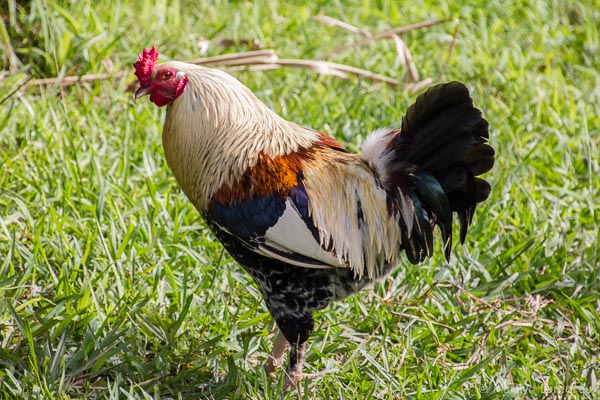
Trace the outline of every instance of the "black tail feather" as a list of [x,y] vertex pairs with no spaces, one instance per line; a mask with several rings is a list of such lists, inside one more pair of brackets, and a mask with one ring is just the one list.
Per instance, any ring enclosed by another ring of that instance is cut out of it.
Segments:
[[[402,130],[389,142],[390,150],[394,156],[389,166],[393,172],[390,180],[400,191],[416,193],[421,202],[411,201],[411,206],[416,214],[425,215],[436,225],[440,227],[446,247],[446,258],[450,256],[452,236],[451,230],[452,212],[457,212],[460,225],[460,240],[463,244],[477,204],[483,201],[490,195],[491,188],[488,182],[477,177],[491,169],[494,163],[495,150],[487,144],[489,136],[488,123],[482,116],[481,111],[475,108],[466,86],[457,81],[432,87],[417,98],[416,102],[410,106],[402,122]],[[412,242],[404,246],[411,262],[420,261],[430,253],[429,236],[432,226],[416,235],[408,233],[406,238]]]

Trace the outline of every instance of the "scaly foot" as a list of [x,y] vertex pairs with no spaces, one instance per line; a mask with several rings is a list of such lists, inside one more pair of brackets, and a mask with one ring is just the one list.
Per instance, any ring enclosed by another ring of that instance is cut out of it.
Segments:
[[268,359],[265,365],[265,370],[267,374],[271,376],[275,376],[276,369],[280,367],[283,363],[285,352],[289,347],[289,343],[280,331],[276,337],[272,350],[271,354]]
[[286,372],[286,376],[284,381],[283,390],[285,392],[293,390],[297,388],[300,389],[298,385],[304,377],[301,367],[293,370],[292,371],[288,370]]
[[304,375],[302,371],[305,355],[306,343],[301,343],[296,346],[291,348],[290,355],[290,362],[286,370],[286,376],[284,382],[283,391],[289,391],[295,388],[299,388],[298,383],[303,379]]

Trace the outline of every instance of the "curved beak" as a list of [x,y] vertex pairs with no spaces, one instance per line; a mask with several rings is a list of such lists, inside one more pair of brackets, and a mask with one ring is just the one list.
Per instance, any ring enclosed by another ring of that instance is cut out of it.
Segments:
[[136,91],[134,96],[134,100],[137,100],[142,97],[149,94],[150,93],[149,88],[148,86],[140,86]]

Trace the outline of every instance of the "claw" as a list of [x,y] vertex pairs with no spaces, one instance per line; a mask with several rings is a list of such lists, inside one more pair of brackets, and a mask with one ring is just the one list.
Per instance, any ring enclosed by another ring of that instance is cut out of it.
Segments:
[[284,381],[283,390],[285,392],[287,392],[297,388],[300,389],[299,382],[305,377],[300,367],[296,371],[286,371],[286,376]]

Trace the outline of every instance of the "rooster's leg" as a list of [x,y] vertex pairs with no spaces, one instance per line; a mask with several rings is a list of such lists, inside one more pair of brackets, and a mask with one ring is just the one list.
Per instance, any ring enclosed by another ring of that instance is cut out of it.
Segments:
[[283,390],[292,390],[302,380],[303,376],[302,368],[305,356],[306,343],[314,328],[314,320],[311,312],[301,312],[284,309],[279,311],[275,315],[275,319],[284,337],[290,345],[289,363],[286,369],[286,375]]
[[274,376],[276,369],[281,366],[284,356],[285,351],[290,347],[289,343],[281,331],[279,331],[274,342],[271,354],[269,357],[265,366],[265,369],[268,375]]
[[295,388],[299,382],[303,379],[304,375],[302,370],[305,357],[306,342],[293,346],[292,345],[290,352],[290,362],[286,370],[286,375],[283,388],[284,392]]

